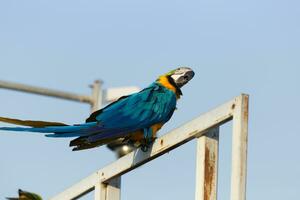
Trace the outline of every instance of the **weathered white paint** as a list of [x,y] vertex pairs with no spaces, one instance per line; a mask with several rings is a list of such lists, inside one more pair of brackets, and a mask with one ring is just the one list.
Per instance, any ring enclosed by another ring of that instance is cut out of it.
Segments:
[[218,151],[219,131],[219,127],[209,130],[204,136],[197,138],[196,171],[196,181],[195,200],[217,200],[217,189],[218,155]]
[[102,101],[103,97],[102,92],[102,81],[98,81],[100,80],[96,81],[90,86],[92,88],[92,92],[91,99],[92,97],[91,107],[91,111],[92,113],[98,110],[102,107]]
[[105,200],[109,199],[107,197],[107,185],[99,182],[95,185],[94,192],[94,200]]
[[[92,105],[92,109],[94,112],[96,105],[102,107],[103,104],[110,103],[116,100],[122,96],[128,95],[136,92],[140,91],[140,88],[135,86],[123,87],[111,88],[103,90],[101,89],[102,81],[97,80],[91,85],[92,89],[92,96],[86,95],[76,94],[74,93],[57,90],[47,88],[39,87],[23,84],[16,83],[5,81],[0,81],[0,88],[29,93],[41,95],[45,96],[49,96],[63,99],[82,102],[84,103],[88,103]],[[98,94],[102,92],[106,94]],[[100,96],[102,98],[97,98]]]
[[117,177],[113,179],[107,182],[109,183],[105,184],[107,185],[106,192],[107,195],[105,200],[120,200],[121,198],[121,177]]
[[244,95],[242,95],[202,115],[167,134],[157,139],[152,146],[152,148],[147,152],[143,152],[139,149],[134,151],[103,168],[89,176],[65,191],[50,199],[53,200],[65,200],[74,198],[87,192],[94,188],[94,186],[101,182],[106,183],[110,180],[136,168],[137,167],[148,162],[165,153],[197,137],[202,136],[205,132],[214,127],[217,127],[226,122],[232,119],[236,109],[241,106]]
[[[94,173],[51,199],[63,199],[61,200],[73,199],[95,189],[96,190],[95,199],[99,200],[100,198],[106,200],[107,196],[114,199],[120,199],[120,185],[117,187],[112,184],[105,185],[100,182],[106,182],[127,172],[167,152],[196,137],[200,137],[205,131],[214,126],[218,126],[233,118],[232,166],[231,191],[231,200],[246,200],[246,182],[247,160],[248,115],[248,96],[244,94],[199,117],[166,135],[156,140],[152,147],[151,151],[145,153],[137,150],[125,156],[108,166]],[[129,87],[115,88],[106,90],[106,97],[102,92],[100,81],[95,81],[93,85],[93,91],[91,96],[81,95],[55,90],[4,81],[0,81],[0,88],[8,89],[48,96],[88,103],[92,105],[92,111],[99,109],[104,101],[107,103],[114,101],[121,96],[127,95],[141,90],[136,87]],[[201,139],[198,139],[198,147],[199,153],[203,152],[203,148],[199,147],[199,145],[204,143],[204,146],[210,146],[207,138]],[[203,191],[196,191],[196,198],[202,195]],[[202,166],[197,173],[203,174]],[[197,187],[200,183],[203,184],[203,182],[198,182]],[[115,179],[118,180],[120,184],[120,178]],[[203,159],[197,162],[203,162]],[[198,155],[197,159],[201,159]]]
[[233,123],[232,149],[232,159],[231,194],[231,200],[246,200],[246,183],[247,161],[247,146],[248,140],[247,142],[248,136],[248,105],[249,95],[242,95],[239,97],[239,101],[236,101],[234,112]]
[[5,81],[1,81],[0,79],[0,88],[8,89],[11,90],[18,91],[35,94],[46,96],[49,96],[58,98],[65,99],[69,100],[82,102],[91,104],[93,101],[93,100],[90,96],[84,95],[80,95],[73,93],[57,90],[39,87],[23,84],[16,83]]

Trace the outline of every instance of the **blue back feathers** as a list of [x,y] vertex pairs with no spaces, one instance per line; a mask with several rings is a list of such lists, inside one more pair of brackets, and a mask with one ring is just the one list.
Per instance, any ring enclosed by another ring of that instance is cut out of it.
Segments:
[[115,138],[125,136],[134,131],[148,128],[154,124],[167,122],[171,117],[176,107],[176,101],[177,101],[175,93],[156,82],[154,82],[148,87],[137,93],[121,98],[117,101],[94,113],[87,119],[87,123],[69,126],[51,126],[27,128],[23,127],[0,127],[0,130],[21,131],[25,131],[47,133],[55,133],[53,134],[48,134],[49,137],[85,137],[90,143],[109,138]]

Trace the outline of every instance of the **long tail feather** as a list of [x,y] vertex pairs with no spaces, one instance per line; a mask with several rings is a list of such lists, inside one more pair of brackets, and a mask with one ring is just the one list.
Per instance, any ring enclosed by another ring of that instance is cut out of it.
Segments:
[[24,126],[31,126],[29,127],[0,127],[0,130],[13,131],[25,132],[46,133],[46,137],[78,137],[70,142],[70,146],[74,146],[73,151],[75,151],[93,148],[99,146],[113,142],[121,136],[125,136],[129,133],[127,129],[113,128],[106,128],[98,124],[98,122],[87,122],[83,124],[68,125],[63,123],[57,122],[38,121],[28,120],[24,120],[2,117],[0,117],[0,121],[13,124]]
[[27,126],[38,128],[40,128],[48,126],[68,126],[68,125],[63,123],[57,122],[40,121],[26,120],[21,120],[12,118],[0,117],[0,121],[7,123],[14,124],[18,125]]
[[[76,126],[61,126],[55,127],[55,126],[53,127],[37,128],[33,128],[15,127],[0,127],[0,130],[13,131],[31,132],[44,133],[57,133],[57,135],[55,134],[49,134],[45,136],[52,137],[72,137],[81,136],[81,134],[79,132],[75,133],[74,132],[84,129],[84,127]],[[59,133],[64,133],[60,135]]]
[[29,120],[22,120],[10,118],[2,117],[0,117],[0,121],[13,124],[25,126],[32,126],[30,127],[0,127],[0,130],[13,131],[31,132],[46,133],[54,133],[52,134],[48,134],[45,136],[52,137],[75,137],[82,136],[83,132],[81,132],[81,131],[89,129],[93,126],[96,125],[96,122],[91,122],[82,124],[70,125],[58,122],[37,121]]

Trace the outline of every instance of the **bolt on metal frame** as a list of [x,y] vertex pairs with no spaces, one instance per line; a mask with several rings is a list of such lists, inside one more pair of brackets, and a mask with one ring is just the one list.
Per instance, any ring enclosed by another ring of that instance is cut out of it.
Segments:
[[231,200],[246,200],[246,183],[247,161],[247,147],[248,125],[248,102],[249,96],[245,94],[241,94],[228,102],[204,114],[176,129],[156,139],[152,146],[146,153],[138,149],[122,157],[105,167],[99,170],[57,195],[51,198],[51,200],[63,200],[76,199],[95,189],[95,200],[120,200],[120,183],[119,178],[124,174],[194,139],[197,140],[196,182],[195,200],[213,200],[217,199],[217,182],[219,126],[229,121],[233,120],[232,151],[231,190]]

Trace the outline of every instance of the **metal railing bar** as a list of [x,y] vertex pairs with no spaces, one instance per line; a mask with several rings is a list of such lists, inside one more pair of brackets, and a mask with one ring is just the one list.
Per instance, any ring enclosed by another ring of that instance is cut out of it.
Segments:
[[202,135],[208,130],[213,127],[219,126],[228,121],[232,119],[235,109],[237,109],[240,101],[243,99],[243,94],[214,109],[202,115],[178,128],[164,135],[156,140],[148,152],[143,152],[139,149],[124,156],[107,166],[94,173],[73,186],[72,186],[63,192],[50,199],[54,200],[71,199],[84,193],[92,188],[97,184],[101,183],[105,183],[112,179],[130,171],[148,162],[165,153],[170,151],[175,148],[193,139]]
[[94,102],[92,97],[91,96],[83,95],[79,95],[74,93],[51,89],[39,87],[23,84],[16,83],[5,81],[1,81],[0,79],[0,88],[13,90],[17,91],[24,92],[41,95],[54,97],[62,99],[70,100],[74,101],[87,103],[89,104],[93,104]]

